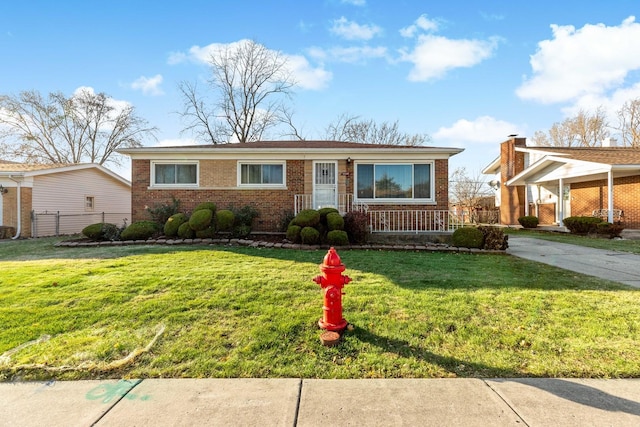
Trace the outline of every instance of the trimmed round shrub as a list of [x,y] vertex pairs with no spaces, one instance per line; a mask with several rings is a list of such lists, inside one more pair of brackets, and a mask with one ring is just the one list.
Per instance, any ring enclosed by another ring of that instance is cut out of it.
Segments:
[[122,232],[120,236],[121,240],[146,240],[152,237],[159,232],[159,226],[157,222],[151,221],[138,221],[140,222],[135,222],[130,225],[124,230]]
[[300,226],[296,225],[290,225],[287,229],[286,234],[286,238],[290,241],[296,243],[300,242],[300,233],[302,229]]
[[184,223],[188,221],[188,217],[183,213],[178,213],[169,217],[165,224],[163,229],[165,236],[169,237],[173,237],[177,236],[178,228]]
[[602,219],[596,217],[584,216],[571,216],[563,219],[563,224],[571,233],[576,234],[586,234],[596,232],[598,228],[598,225],[604,222]]
[[318,212],[320,215],[320,223],[327,225],[327,215],[330,213],[339,213],[339,212],[336,208],[330,207],[326,207],[318,210]]
[[88,238],[97,241],[104,240],[105,228],[110,225],[116,228],[115,224],[101,223],[92,224],[87,226],[82,230],[82,234]]
[[313,245],[318,243],[320,239],[320,234],[318,230],[312,227],[304,227],[300,232],[300,237],[302,244]]
[[199,209],[201,210],[194,211],[189,219],[188,223],[192,230],[197,231],[203,230],[207,228],[211,225],[213,217],[213,211],[209,209]]
[[518,221],[523,228],[536,228],[539,222],[538,218],[535,216],[528,215],[530,216],[523,216],[519,218],[518,217]]
[[305,227],[313,227],[317,226],[320,222],[320,213],[316,210],[310,209],[300,211],[294,219],[294,224],[304,228]]
[[211,210],[213,212],[217,211],[216,210],[216,204],[212,202],[203,202],[199,204],[198,204],[193,211],[194,212],[205,209]]
[[231,231],[233,227],[235,221],[235,217],[234,213],[230,210],[219,210],[215,212],[216,224],[218,230],[223,231]]
[[327,233],[327,243],[333,246],[345,246],[349,244],[349,240],[346,231],[340,230],[332,230]]
[[195,237],[204,239],[207,238],[214,238],[216,234],[216,226],[212,225],[203,230],[200,230],[195,232]]
[[179,238],[184,239],[190,239],[194,238],[195,235],[195,231],[190,227],[189,222],[184,222],[178,229],[178,230],[177,234]]
[[366,243],[369,231],[369,221],[366,213],[358,211],[351,211],[346,214],[344,218],[344,229],[348,234],[350,242],[359,244]]
[[343,217],[337,212],[331,212],[326,215],[326,219],[328,231],[340,230],[344,230],[344,226],[345,222]]
[[472,227],[462,227],[454,231],[452,235],[452,245],[457,247],[476,248],[482,248],[484,243],[484,236],[482,232],[478,228]]

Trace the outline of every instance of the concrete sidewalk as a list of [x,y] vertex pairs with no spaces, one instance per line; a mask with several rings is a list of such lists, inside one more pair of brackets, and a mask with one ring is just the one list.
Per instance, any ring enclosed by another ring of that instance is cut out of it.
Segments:
[[640,426],[640,380],[554,379],[396,379],[344,380],[258,379],[171,379],[83,381],[40,383],[36,382],[0,383],[0,425],[5,426],[306,426],[624,426]]
[[540,239],[521,237],[510,235],[509,240],[509,247],[507,253],[518,257],[551,265],[561,268],[621,283],[635,287],[640,287],[640,255],[615,251],[590,248],[582,246],[548,241]]

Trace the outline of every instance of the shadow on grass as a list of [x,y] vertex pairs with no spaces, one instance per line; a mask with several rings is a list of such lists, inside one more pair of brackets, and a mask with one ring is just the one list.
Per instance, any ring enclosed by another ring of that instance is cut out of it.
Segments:
[[440,367],[445,371],[458,377],[477,378],[507,378],[524,377],[523,373],[515,370],[489,366],[474,362],[458,359],[454,357],[438,355],[420,346],[414,346],[406,341],[379,335],[365,329],[357,327],[354,331],[350,333],[353,338],[365,343],[375,346],[388,353],[394,353],[402,357],[411,358]]

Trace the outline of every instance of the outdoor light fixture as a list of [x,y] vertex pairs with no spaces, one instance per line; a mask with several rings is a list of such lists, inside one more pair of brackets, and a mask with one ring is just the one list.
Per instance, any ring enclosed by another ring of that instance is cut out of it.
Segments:
[[352,160],[351,161],[351,157],[348,157],[346,160],[348,165],[349,164],[350,164]]
[[501,183],[497,180],[493,180],[487,183],[493,190],[497,190],[499,188],[500,184]]
[[0,186],[0,195],[6,194],[8,191],[8,189],[3,187],[1,183]]

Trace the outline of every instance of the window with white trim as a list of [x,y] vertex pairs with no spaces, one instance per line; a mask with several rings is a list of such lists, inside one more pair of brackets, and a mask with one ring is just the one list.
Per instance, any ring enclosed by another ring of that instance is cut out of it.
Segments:
[[95,202],[95,197],[93,196],[85,196],[85,211],[92,211],[94,210]]
[[432,177],[433,173],[433,163],[357,163],[356,168],[356,191],[357,199],[383,201],[433,201]]
[[156,162],[152,164],[152,183],[154,186],[189,185],[193,186],[198,184],[198,163],[174,163]]
[[239,186],[263,186],[267,187],[280,186],[285,186],[286,167],[284,162],[262,163],[240,162],[238,169],[238,182]]

